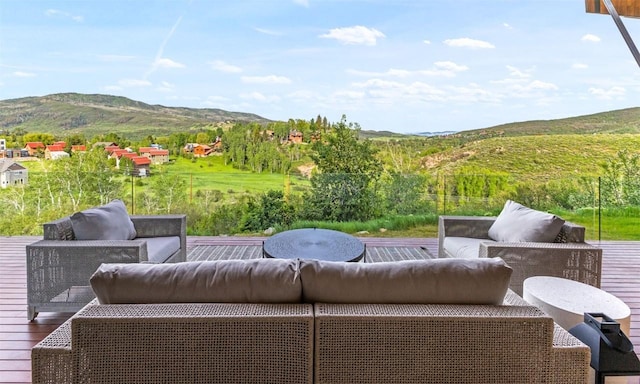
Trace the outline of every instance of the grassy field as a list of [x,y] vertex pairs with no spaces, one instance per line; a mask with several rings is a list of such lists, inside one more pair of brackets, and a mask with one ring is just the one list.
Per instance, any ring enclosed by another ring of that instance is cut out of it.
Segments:
[[309,181],[303,178],[274,173],[256,173],[249,171],[238,170],[229,165],[225,165],[222,156],[214,156],[205,158],[199,158],[192,160],[179,157],[173,162],[154,171],[165,171],[171,174],[179,174],[186,180],[189,192],[194,194],[199,190],[218,190],[224,194],[235,193],[263,193],[270,190],[284,191],[289,183],[292,190],[309,185]]

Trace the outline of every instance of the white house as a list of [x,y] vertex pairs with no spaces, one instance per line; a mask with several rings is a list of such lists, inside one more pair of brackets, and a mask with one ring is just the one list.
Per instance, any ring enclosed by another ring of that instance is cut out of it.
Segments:
[[28,170],[23,166],[9,159],[0,159],[0,188],[6,188],[12,185],[26,185],[28,181]]

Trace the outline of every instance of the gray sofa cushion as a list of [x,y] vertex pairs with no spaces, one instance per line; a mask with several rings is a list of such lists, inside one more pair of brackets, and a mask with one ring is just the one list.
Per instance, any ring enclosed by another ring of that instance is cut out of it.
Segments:
[[297,260],[261,259],[252,260],[234,260],[191,262],[168,264],[102,264],[90,279],[91,286],[101,304],[198,302],[203,303],[300,303],[302,291]]
[[163,263],[173,254],[180,249],[180,236],[170,236],[166,237],[137,238],[140,240],[145,240],[147,244],[147,249],[148,261],[154,263]]
[[481,242],[494,242],[493,240],[461,237],[446,237],[443,242],[443,248],[447,253],[449,257],[460,258],[477,258],[479,254],[479,246]]
[[121,200],[114,200],[107,204],[101,206],[74,213],[70,218],[74,234],[77,240],[131,240],[136,237],[136,233],[134,225],[127,212],[126,207]]
[[565,221],[557,216],[547,213],[534,210],[512,201],[508,199],[503,209],[490,228],[488,232],[489,237],[495,241],[508,242],[553,242],[560,231]]
[[512,270],[501,258],[487,259],[441,259],[372,263],[345,263],[310,260],[300,260],[300,267],[303,298],[305,302],[342,303],[434,304],[501,304],[509,286]]

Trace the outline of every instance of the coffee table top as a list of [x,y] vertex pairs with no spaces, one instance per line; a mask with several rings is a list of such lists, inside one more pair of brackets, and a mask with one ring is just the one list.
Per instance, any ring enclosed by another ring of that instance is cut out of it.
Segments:
[[337,231],[324,229],[308,228],[306,229],[299,229],[282,232],[266,239],[263,245],[263,253],[265,257],[288,259],[313,259],[327,261],[359,261],[365,254],[365,246],[361,241],[350,235]]

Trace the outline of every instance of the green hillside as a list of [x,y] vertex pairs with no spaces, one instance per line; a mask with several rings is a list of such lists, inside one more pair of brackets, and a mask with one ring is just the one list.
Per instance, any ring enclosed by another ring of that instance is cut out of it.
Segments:
[[551,120],[540,120],[510,123],[487,128],[465,131],[450,136],[470,139],[474,139],[498,136],[516,136],[549,135],[585,134],[604,133],[621,134],[625,133],[640,134],[640,107],[636,107],[581,116]]
[[157,136],[168,135],[174,132],[182,132],[207,126],[216,126],[239,122],[251,122],[266,123],[270,120],[251,113],[231,112],[218,109],[198,109],[150,105],[123,97],[106,95],[89,95],[73,93],[66,93],[37,97],[30,97],[0,101],[0,129],[20,129],[26,132],[40,132],[63,136],[75,133],[82,133],[88,137],[107,132],[112,132],[134,139],[152,135]]
[[595,176],[601,173],[600,164],[616,155],[619,150],[627,149],[635,153],[640,147],[640,134],[559,134],[555,135],[542,135],[503,137],[497,137],[471,142],[423,157],[420,166],[427,171],[451,173],[462,168],[468,167],[512,174],[524,180],[543,181],[561,177]]

